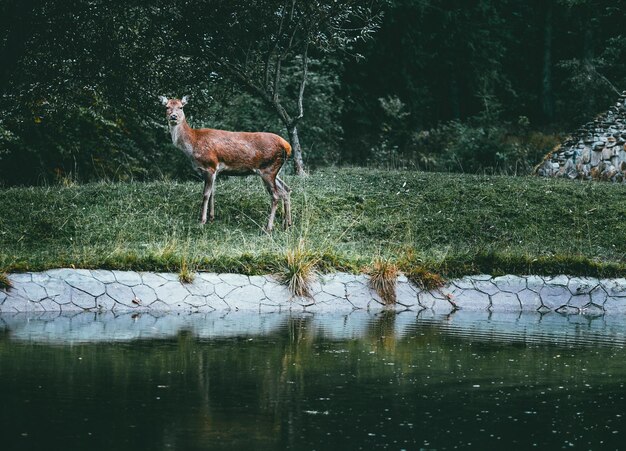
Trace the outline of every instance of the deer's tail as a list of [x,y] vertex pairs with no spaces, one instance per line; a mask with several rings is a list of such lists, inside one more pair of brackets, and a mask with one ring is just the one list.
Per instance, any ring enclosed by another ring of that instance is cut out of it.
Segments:
[[282,142],[283,149],[285,153],[286,158],[284,159],[288,159],[291,156],[292,150],[290,143],[283,139]]

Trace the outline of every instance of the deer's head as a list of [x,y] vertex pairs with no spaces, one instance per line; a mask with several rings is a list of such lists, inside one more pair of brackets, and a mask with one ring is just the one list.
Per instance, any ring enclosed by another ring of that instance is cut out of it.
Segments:
[[174,99],[176,98],[169,99],[164,96],[159,96],[160,101],[166,108],[166,117],[170,125],[173,126],[177,125],[183,122],[185,115],[183,109],[183,107],[187,104],[189,97],[184,95],[182,99]]

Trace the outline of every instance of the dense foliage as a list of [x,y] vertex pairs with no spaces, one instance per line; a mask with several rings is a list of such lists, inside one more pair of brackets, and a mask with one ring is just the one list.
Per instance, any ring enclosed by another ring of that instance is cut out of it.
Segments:
[[275,131],[293,140],[296,123],[305,165],[347,164],[404,167],[449,171],[525,173],[567,131],[606,108],[626,84],[626,42],[622,22],[626,6],[607,0],[478,0],[300,1],[264,0],[253,2],[212,0],[128,1],[81,0],[45,2],[41,0],[0,0],[0,99],[0,184],[26,184],[64,180],[183,178],[193,176],[186,163],[169,141],[157,95],[193,96],[187,111],[192,125],[231,129]]

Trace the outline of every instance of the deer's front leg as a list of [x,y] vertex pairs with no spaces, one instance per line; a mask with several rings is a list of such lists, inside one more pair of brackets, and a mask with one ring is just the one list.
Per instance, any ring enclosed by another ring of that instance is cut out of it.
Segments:
[[[213,182],[214,178],[212,173],[206,172],[204,175],[205,181],[203,191],[203,198],[201,212],[201,224],[206,224],[207,218],[207,212],[209,201],[212,196],[213,188]],[[212,207],[211,215],[211,219],[213,219],[213,209]]]

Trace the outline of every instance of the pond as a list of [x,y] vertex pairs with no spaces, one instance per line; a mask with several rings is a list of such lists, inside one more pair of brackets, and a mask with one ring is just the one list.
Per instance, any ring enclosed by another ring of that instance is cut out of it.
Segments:
[[127,450],[278,449],[451,449],[470,446],[479,449],[578,448],[621,448],[626,438],[626,320],[609,315],[596,317],[526,314],[519,315],[461,311],[448,316],[410,312],[369,314],[361,311],[346,315],[303,315],[243,313],[151,316],[147,314],[51,316],[0,315],[0,429],[4,450],[53,449]]

